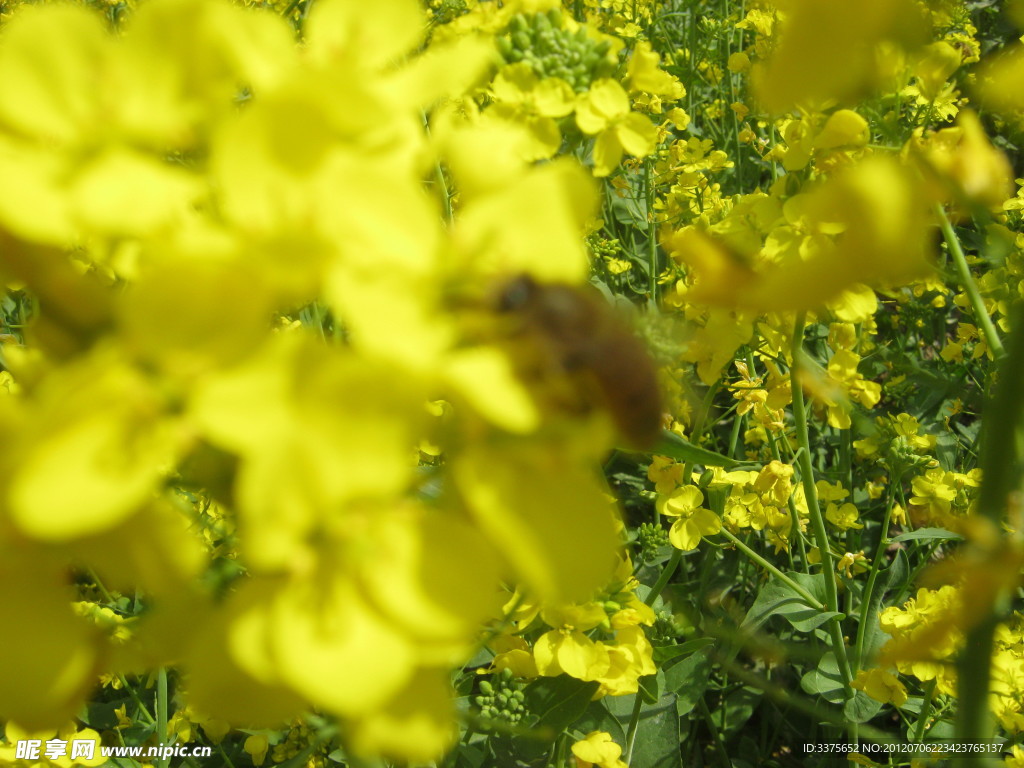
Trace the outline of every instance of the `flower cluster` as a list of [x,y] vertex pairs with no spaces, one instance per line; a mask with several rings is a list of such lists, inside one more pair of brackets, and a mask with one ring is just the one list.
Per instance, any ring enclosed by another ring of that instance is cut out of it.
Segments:
[[[454,106],[490,75],[495,44],[487,38],[437,37],[423,52],[424,16],[415,3],[390,0],[370,7],[326,0],[311,7],[300,48],[279,15],[205,0],[150,0],[113,36],[93,10],[70,5],[25,6],[5,21],[0,50],[0,173],[0,265],[11,287],[32,292],[31,326],[6,337],[3,358],[11,379],[0,422],[10,453],[2,474],[0,601],[6,614],[48,627],[45,647],[28,635],[4,647],[0,716],[35,729],[59,725],[76,713],[100,674],[117,681],[160,665],[181,665],[180,689],[195,712],[252,729],[275,725],[312,706],[337,718],[353,752],[429,760],[453,743],[455,706],[448,675],[471,651],[479,626],[500,613],[502,582],[515,581],[544,602],[587,600],[612,575],[619,538],[614,515],[591,468],[612,441],[600,412],[548,411],[538,385],[520,373],[521,339],[493,307],[505,281],[521,274],[572,285],[588,274],[582,234],[594,192],[585,173],[566,161],[535,168],[504,138],[517,124],[472,120]],[[639,661],[645,647],[640,622],[615,621],[618,654]],[[602,673],[611,691],[651,669],[610,659]],[[78,580],[120,609],[71,603]],[[255,735],[245,749],[262,754],[269,746]],[[459,215],[445,221],[457,189]]]

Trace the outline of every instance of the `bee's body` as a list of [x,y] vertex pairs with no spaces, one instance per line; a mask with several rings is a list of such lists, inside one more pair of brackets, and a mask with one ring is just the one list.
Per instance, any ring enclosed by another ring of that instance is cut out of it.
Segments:
[[661,401],[655,367],[645,347],[597,293],[566,284],[541,284],[526,276],[514,279],[504,286],[498,298],[498,309],[519,319],[522,333],[529,334],[542,349],[538,366],[557,367],[559,374],[570,379],[582,407],[602,406],[607,410],[621,434],[630,445],[637,448],[650,447],[657,439],[662,423]]

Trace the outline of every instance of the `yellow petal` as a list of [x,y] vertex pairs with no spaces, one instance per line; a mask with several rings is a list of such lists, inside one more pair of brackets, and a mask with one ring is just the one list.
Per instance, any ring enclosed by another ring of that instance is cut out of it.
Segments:
[[533,100],[539,114],[548,117],[562,117],[572,112],[574,108],[575,95],[570,85],[560,78],[547,78],[538,84],[533,93]]
[[623,149],[614,129],[610,128],[599,134],[595,141],[593,151],[594,175],[600,177],[609,176],[616,168],[623,157]]
[[[613,517],[598,485],[580,459],[555,448],[545,449],[531,446],[518,451],[503,450],[499,453],[478,447],[465,452],[453,469],[455,479],[475,518],[494,544],[515,569],[519,577],[540,595],[552,599],[584,599],[608,579],[616,564],[617,537]],[[531,477],[531,483],[522,483],[522,477]]]
[[94,684],[99,650],[96,637],[86,623],[74,614],[70,607],[70,594],[66,592],[59,573],[45,571],[42,566],[4,552],[4,568],[0,569],[0,612],[6,616],[19,616],[46,631],[9,632],[0,651],[0,718],[12,720],[29,729],[56,728],[71,719]]
[[370,756],[384,755],[390,758],[422,764],[438,760],[453,744],[457,736],[455,704],[450,682],[450,669],[427,669],[417,670],[407,684],[382,706],[351,724],[345,732],[355,753]]
[[868,141],[870,133],[867,121],[853,110],[843,109],[831,114],[823,129],[814,139],[814,146],[819,149],[834,149],[840,147],[857,147],[864,146]]
[[784,112],[803,102],[822,102],[829,99],[850,100],[870,92],[880,78],[874,52],[882,44],[890,41],[912,49],[926,41],[928,25],[921,11],[912,0],[866,0],[856,3],[846,3],[841,0],[791,0],[779,41],[767,65],[755,69],[754,85],[760,101],[771,112]]
[[279,667],[281,679],[314,703],[337,714],[355,716],[372,712],[412,679],[415,655],[412,643],[368,606],[352,584],[337,578],[333,583],[305,582],[281,591],[276,597],[270,622],[271,652]]
[[42,6],[27,6],[5,23],[3,44],[0,48],[0,80],[5,84],[0,91],[0,122],[21,133],[51,141],[72,142],[93,131],[99,132],[104,117],[97,93],[103,86],[102,68],[111,40],[104,29],[99,15],[89,9],[68,3]]
[[539,426],[540,416],[536,403],[513,370],[507,355],[494,348],[478,348],[453,353],[447,366],[445,377],[455,389],[458,394],[483,416],[503,429],[519,433],[531,432]]
[[345,57],[355,60],[367,68],[378,69],[395,62],[415,48],[423,36],[426,21],[422,7],[416,0],[379,0],[371,4],[355,3],[345,0],[319,0],[314,6],[306,27],[306,45],[312,57],[319,61],[330,61]]
[[73,214],[83,228],[116,236],[134,237],[146,235],[161,227],[180,221],[204,189],[198,178],[180,168],[173,167],[141,154],[126,150],[111,150],[85,166],[68,191]]
[[616,118],[626,115],[629,111],[629,96],[615,80],[603,79],[593,83],[589,91],[579,97],[576,106],[576,116],[577,124],[583,132],[591,135],[601,131]]

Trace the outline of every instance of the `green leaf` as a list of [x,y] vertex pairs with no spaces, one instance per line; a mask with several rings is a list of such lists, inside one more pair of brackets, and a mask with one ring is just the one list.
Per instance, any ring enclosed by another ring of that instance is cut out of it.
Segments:
[[816,669],[805,674],[801,680],[801,687],[807,693],[820,695],[829,702],[838,704],[845,702],[845,687],[834,654],[830,651],[823,655]]
[[866,661],[872,658],[889,639],[890,635],[882,630],[878,619],[883,603],[884,596],[892,590],[900,588],[906,584],[910,570],[908,558],[905,551],[901,549],[897,551],[895,558],[889,566],[879,572],[879,577],[867,614],[867,625],[863,630],[864,634],[863,659],[854,659],[858,666],[863,667],[867,666]]
[[584,682],[565,675],[552,678],[539,678],[525,689],[527,708],[536,718],[532,726],[551,730],[552,738],[563,731],[579,717],[583,714],[599,686],[598,682]]
[[661,698],[656,705],[644,707],[641,712],[637,728],[633,754],[629,764],[646,768],[682,768],[682,760],[680,748],[679,718],[677,714],[676,697],[670,694]]
[[660,668],[656,674],[642,677],[638,679],[638,691],[642,696],[646,704],[654,704],[659,700],[660,692],[664,682],[664,672]]
[[608,708],[609,697],[605,697],[599,700],[591,702],[584,713],[574,724],[574,729],[584,736],[592,731],[603,731],[609,733],[618,744],[625,744],[626,734],[622,722]]
[[891,539],[890,542],[894,543],[915,540],[963,540],[962,535],[940,528],[923,528],[901,534]]
[[729,694],[724,700],[725,718],[722,728],[723,736],[730,738],[744,727],[749,721],[764,695],[763,691],[749,686],[744,686]]
[[[773,578],[759,593],[741,625],[745,628],[758,628],[773,616],[782,616],[795,628],[803,632],[808,632],[820,626],[832,618],[843,615],[839,613],[820,610],[812,606],[787,583]],[[820,602],[824,602],[824,585],[819,577],[795,572],[785,574]]]
[[665,667],[665,691],[670,692],[675,692],[678,697],[676,704],[677,711],[680,716],[688,714],[692,710],[703,695],[708,683],[712,667],[711,660],[711,650],[708,646],[697,651],[687,658],[683,659],[672,665]]
[[657,455],[662,455],[680,461],[709,466],[716,466],[730,469],[747,464],[714,452],[694,445],[672,432],[663,429],[661,439],[649,453]]
[[713,645],[717,642],[714,638],[706,637],[689,641],[680,645],[664,646],[654,646],[653,658],[657,663],[662,664],[676,658],[690,655],[703,648]]
[[852,722],[859,723],[863,723],[867,722],[877,715],[884,704],[872,698],[862,691],[857,690],[852,698],[846,701],[843,709],[845,717]]

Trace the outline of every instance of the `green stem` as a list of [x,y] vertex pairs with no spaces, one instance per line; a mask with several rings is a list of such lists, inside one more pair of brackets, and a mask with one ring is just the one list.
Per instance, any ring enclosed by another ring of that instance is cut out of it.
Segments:
[[888,534],[895,502],[896,490],[895,486],[900,483],[900,474],[894,473],[890,485],[887,504],[883,519],[879,540],[872,563],[866,586],[861,599],[861,610],[855,645],[854,663],[857,669],[863,668],[864,663],[863,648],[866,636],[866,629],[870,616],[875,585],[889,542]]
[[677,569],[682,557],[682,551],[673,548],[670,558],[663,569],[657,581],[644,601],[646,605],[652,606]]
[[[1018,302],[1013,311],[1009,349],[999,368],[998,379],[993,395],[984,412],[981,459],[982,481],[978,502],[979,514],[989,520],[997,531],[1004,517],[1008,498],[1020,486],[1020,455],[1016,438],[1024,408],[1024,400],[1019,393],[1020,382],[1024,374],[1024,302]],[[966,632],[965,644],[957,659],[958,703],[955,737],[960,742],[978,742],[992,735],[991,715],[988,704],[994,634],[1007,595],[995,595],[985,618]],[[976,555],[982,562],[993,553],[976,545],[980,550]]]
[[738,446],[740,432],[742,428],[744,417],[739,414],[735,415],[731,431],[728,451],[726,455],[732,458],[737,458],[736,454]]
[[147,719],[150,724],[156,724],[156,719],[149,711],[145,704],[139,696],[135,689],[122,674],[118,674],[117,677],[123,688],[133,700],[137,707],[139,713]]
[[[848,726],[848,720],[842,711],[823,706],[816,701],[810,701],[781,686],[777,685],[746,669],[731,659],[716,651],[712,651],[712,658],[719,664],[726,675],[762,691],[771,699],[785,706],[790,707],[808,716],[812,722],[823,722],[841,728]],[[886,731],[868,724],[861,724],[860,731],[862,736],[878,743],[889,743],[894,741],[892,734]]]
[[986,309],[983,299],[970,271],[965,255],[951,223],[941,204],[936,203],[935,209],[944,238],[954,262],[959,280],[968,297],[979,326],[988,345],[997,360],[1005,356],[1004,348],[994,325]]
[[[793,406],[797,440],[801,449],[799,453],[800,472],[814,537],[819,551],[827,606],[829,610],[838,614],[838,596],[834,573],[834,565],[824,520],[817,497],[811,458],[806,408],[800,378],[800,370],[803,357],[803,338],[806,319],[806,312],[799,312],[795,320],[792,342],[792,365],[790,370]],[[844,684],[844,697],[849,698],[854,694],[850,685],[852,679],[839,616],[829,622],[832,647]]]
[[[434,170],[435,178],[438,190],[440,195],[445,217],[445,221],[450,225],[453,221],[454,215],[451,198],[440,160],[435,163]],[[430,131],[429,119],[425,111],[421,115],[425,132],[429,135]]]
[[778,579],[786,584],[792,589],[810,605],[816,609],[822,611],[826,610],[826,606],[819,601],[803,587],[749,547],[733,534],[724,528],[719,532],[731,541],[734,545],[750,559],[769,572]]
[[440,162],[435,164],[435,176],[441,196],[446,222],[451,223],[454,216],[451,198]]
[[924,738],[924,734],[931,710],[937,686],[937,679],[933,679],[925,685],[925,693],[918,719],[913,732],[913,739],[914,743],[921,743]]
[[635,695],[635,699],[633,708],[627,730],[626,739],[626,750],[625,761],[628,766],[631,763],[639,722],[642,705],[642,694],[638,691]]
[[[158,669],[157,678],[156,712],[157,724],[157,745],[161,746],[168,743],[168,684],[166,667],[162,666]],[[157,761],[158,768],[166,768],[169,764],[169,756],[161,755]]]
[[723,742],[720,731],[712,716],[711,712],[703,695],[698,701],[698,708],[711,734],[721,765],[725,768],[729,768],[733,765]]
[[657,290],[658,268],[656,228],[654,218],[654,202],[655,198],[652,165],[652,160],[648,157],[644,162],[646,204],[647,214],[648,250],[650,293],[650,301],[653,306],[657,307]]
[[[718,391],[721,385],[721,378],[710,386],[702,402],[701,407],[694,420],[693,426],[690,435],[690,442],[695,446],[699,444],[700,438],[705,428],[705,424],[713,406],[714,398]],[[693,462],[689,461],[684,464],[683,476],[684,482],[691,483],[691,473]]]

